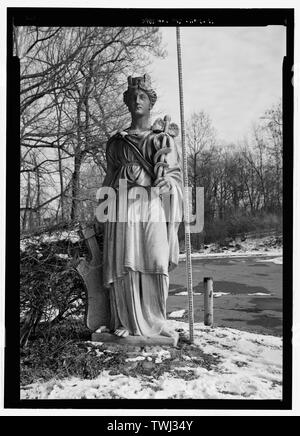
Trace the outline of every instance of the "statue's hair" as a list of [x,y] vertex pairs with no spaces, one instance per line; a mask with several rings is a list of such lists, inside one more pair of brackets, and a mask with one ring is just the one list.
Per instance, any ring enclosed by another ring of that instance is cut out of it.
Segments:
[[140,77],[135,77],[129,76],[128,79],[128,88],[123,94],[123,99],[124,103],[128,106],[128,99],[130,95],[131,92],[137,89],[140,89],[146,93],[150,101],[151,107],[152,108],[157,100],[157,96],[156,92],[152,89],[150,76],[148,74],[144,74],[144,76]]

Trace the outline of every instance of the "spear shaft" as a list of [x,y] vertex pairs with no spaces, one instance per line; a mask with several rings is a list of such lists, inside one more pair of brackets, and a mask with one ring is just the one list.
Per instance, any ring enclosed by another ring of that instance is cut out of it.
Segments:
[[184,193],[184,213],[185,235],[186,263],[187,289],[188,295],[188,306],[189,324],[190,342],[194,343],[194,319],[193,296],[192,273],[191,250],[190,227],[189,204],[188,175],[187,154],[185,140],[184,104],[183,97],[182,63],[181,52],[180,27],[176,27],[177,52],[178,66],[179,90],[180,109],[181,127],[182,156],[183,160],[183,171]]

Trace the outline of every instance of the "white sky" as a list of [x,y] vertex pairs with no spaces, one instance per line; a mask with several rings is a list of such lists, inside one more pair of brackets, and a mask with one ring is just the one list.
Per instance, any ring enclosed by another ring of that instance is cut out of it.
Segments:
[[[185,120],[195,111],[205,110],[211,117],[214,126],[217,130],[219,139],[229,142],[241,139],[248,134],[252,124],[271,106],[278,101],[282,93],[282,61],[285,54],[286,35],[284,26],[269,26],[265,27],[181,27],[181,34]],[[165,59],[154,59],[149,71],[154,87],[158,94],[158,100],[153,110],[153,117],[169,114],[174,122],[180,124],[176,40],[176,32],[175,27],[161,27],[163,42],[166,47],[168,54]]]

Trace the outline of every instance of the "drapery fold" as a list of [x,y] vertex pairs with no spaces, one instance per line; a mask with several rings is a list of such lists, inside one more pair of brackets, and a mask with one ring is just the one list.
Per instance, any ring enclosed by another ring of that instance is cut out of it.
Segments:
[[[154,181],[153,177],[138,160],[136,155],[121,134],[116,134],[109,140],[106,151],[107,161],[107,174],[102,186],[109,186],[115,189],[116,194],[111,200],[111,206],[115,208],[117,219],[119,210],[127,212],[127,220],[123,222],[105,222],[103,270],[105,286],[110,288],[111,319],[111,328],[126,327],[132,335],[154,335],[159,333],[166,318],[166,301],[168,290],[168,272],[178,264],[179,250],[177,231],[182,217],[182,180],[179,154],[175,143],[171,137],[171,152],[165,156],[168,166],[165,170],[165,174],[172,188],[169,201],[150,190]],[[157,150],[154,144],[155,133],[150,131],[137,135],[131,135],[124,131],[128,139],[134,143],[145,160],[153,169],[153,159]],[[128,189],[125,193],[120,191],[120,180],[125,181]],[[139,188],[145,188],[139,193]]]

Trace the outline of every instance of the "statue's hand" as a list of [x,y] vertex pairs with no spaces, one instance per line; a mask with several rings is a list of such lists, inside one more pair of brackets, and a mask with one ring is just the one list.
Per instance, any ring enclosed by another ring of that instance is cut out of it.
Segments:
[[160,193],[163,194],[169,193],[172,189],[172,185],[170,177],[166,176],[162,177],[160,177],[156,179],[154,183],[154,187],[156,187],[160,189]]

